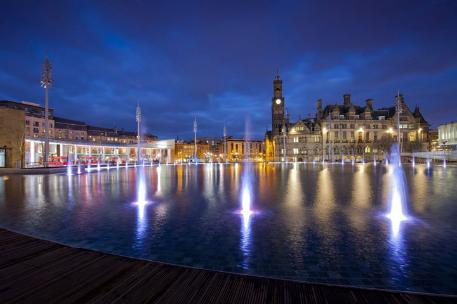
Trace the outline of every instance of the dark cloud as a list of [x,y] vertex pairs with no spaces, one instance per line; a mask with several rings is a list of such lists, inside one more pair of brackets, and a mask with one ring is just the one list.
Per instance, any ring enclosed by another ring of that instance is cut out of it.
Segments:
[[281,69],[287,106],[293,118],[314,114],[314,103],[318,97],[333,103],[339,101],[343,93],[351,93],[356,103],[372,97],[379,106],[391,105],[397,89],[402,91],[411,107],[418,104],[433,125],[457,118],[455,100],[457,93],[457,7],[454,1],[261,1],[200,2],[186,1],[2,1],[0,16],[0,98],[41,102],[44,94],[39,86],[40,69],[44,56],[48,55],[53,63],[55,84],[51,92],[51,104],[60,115],[103,126],[135,129],[135,103],[141,102],[148,131],[163,137],[191,137],[193,116],[197,116],[201,135],[221,136],[224,123],[232,135],[241,136],[245,130],[245,122],[249,119],[252,136],[261,137],[270,122],[271,83],[276,68]]

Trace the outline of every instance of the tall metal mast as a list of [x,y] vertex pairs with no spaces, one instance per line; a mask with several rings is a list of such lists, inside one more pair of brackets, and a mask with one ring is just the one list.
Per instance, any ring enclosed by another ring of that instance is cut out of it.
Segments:
[[399,150],[400,155],[402,151],[401,140],[401,136],[400,119],[401,108],[400,101],[400,94],[398,89],[396,104],[397,108],[396,110],[397,112],[397,130],[398,134],[397,139]]
[[140,155],[141,151],[140,147],[141,143],[141,135],[140,131],[141,117],[141,109],[139,103],[139,102],[137,103],[136,112],[137,131],[137,156],[138,164],[141,160],[141,156]]
[[197,159],[197,121],[195,116],[194,118],[193,128],[194,134],[194,160],[196,163]]
[[44,164],[43,162],[44,167],[48,167],[49,145],[49,118],[48,111],[49,113],[48,96],[48,90],[50,86],[51,88],[52,82],[52,67],[47,57],[46,56],[43,66],[41,81],[41,85],[45,90],[45,135],[44,158]]
[[223,132],[224,148],[224,162],[227,162],[227,130],[225,124],[224,125]]

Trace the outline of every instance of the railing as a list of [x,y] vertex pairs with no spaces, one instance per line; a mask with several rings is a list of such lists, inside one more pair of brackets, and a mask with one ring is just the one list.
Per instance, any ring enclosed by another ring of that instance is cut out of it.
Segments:
[[435,151],[431,152],[422,152],[406,153],[402,153],[402,156],[406,156],[418,158],[431,159],[436,159],[441,160],[445,159],[449,161],[457,161],[457,151]]

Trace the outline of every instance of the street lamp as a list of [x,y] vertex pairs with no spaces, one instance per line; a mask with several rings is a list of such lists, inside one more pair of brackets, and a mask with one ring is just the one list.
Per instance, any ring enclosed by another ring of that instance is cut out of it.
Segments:
[[141,109],[139,105],[139,103],[137,103],[136,112],[137,131],[137,159],[139,164],[140,162],[140,156],[141,148],[140,150],[141,138],[140,132],[141,114]]
[[48,114],[49,110],[48,101],[48,88],[51,87],[52,83],[52,67],[47,57],[46,56],[43,66],[41,81],[41,85],[45,90],[45,136],[44,159],[44,167],[48,167],[49,144],[49,119]]

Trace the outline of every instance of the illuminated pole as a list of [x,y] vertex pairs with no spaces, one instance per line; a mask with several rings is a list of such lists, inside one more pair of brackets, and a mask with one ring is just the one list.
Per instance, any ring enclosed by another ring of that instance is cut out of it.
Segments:
[[196,163],[197,159],[197,121],[195,116],[194,118],[193,128],[194,134],[194,160]]
[[225,124],[223,129],[224,145],[224,162],[227,162],[227,139],[226,141],[227,137],[227,130]]
[[139,103],[137,103],[136,112],[137,131],[137,156],[138,164],[140,161],[140,153],[141,135],[140,131],[141,115],[141,109],[139,105]]
[[41,81],[41,85],[45,90],[45,135],[44,158],[44,167],[48,167],[49,144],[49,119],[48,114],[49,110],[48,101],[48,89],[52,84],[52,67],[47,57],[45,60],[43,66]]
[[401,109],[400,104],[400,94],[398,90],[397,97],[397,114],[397,128],[398,134],[397,139],[399,150],[400,156],[402,151],[401,143],[401,139],[400,118]]
[[283,135],[283,161],[287,162],[286,145],[286,128],[284,123],[283,125],[282,131]]

